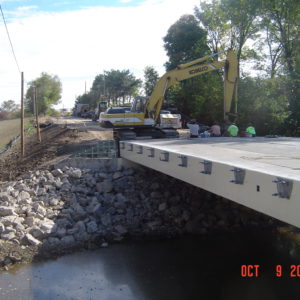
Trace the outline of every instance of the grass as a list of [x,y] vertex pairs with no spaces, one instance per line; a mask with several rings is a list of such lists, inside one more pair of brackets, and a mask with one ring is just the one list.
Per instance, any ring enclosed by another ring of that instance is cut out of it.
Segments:
[[[12,139],[19,134],[20,134],[20,119],[13,119],[11,120],[6,120],[0,121],[0,150],[4,149],[5,147],[10,141]],[[33,127],[32,126],[30,122],[31,118],[25,118],[24,123],[25,130],[27,128]]]

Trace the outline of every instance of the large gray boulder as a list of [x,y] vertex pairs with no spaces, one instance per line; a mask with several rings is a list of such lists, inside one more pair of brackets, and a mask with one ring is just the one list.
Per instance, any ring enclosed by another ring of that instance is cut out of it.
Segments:
[[30,244],[36,246],[40,245],[41,243],[38,239],[34,238],[30,233],[27,233],[25,236],[25,240]]
[[14,208],[15,207],[7,206],[0,206],[0,215],[1,217],[6,216],[15,215]]
[[111,180],[107,179],[106,179],[102,182],[98,182],[96,185],[96,190],[100,193],[109,193],[111,192],[113,188],[113,184]]

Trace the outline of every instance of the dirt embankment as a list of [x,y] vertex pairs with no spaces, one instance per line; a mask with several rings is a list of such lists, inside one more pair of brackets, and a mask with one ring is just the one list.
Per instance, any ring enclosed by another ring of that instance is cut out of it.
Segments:
[[26,138],[25,151],[25,156],[21,158],[20,140],[15,144],[13,148],[8,151],[0,157],[0,181],[8,181],[13,179],[25,172],[29,170],[34,170],[49,165],[53,161],[61,159],[65,155],[72,153],[72,149],[82,144],[97,142],[97,140],[112,139],[112,132],[109,130],[101,128],[98,123],[74,118],[62,119],[53,119],[53,125],[41,129],[41,140],[40,144],[37,140],[35,132]]

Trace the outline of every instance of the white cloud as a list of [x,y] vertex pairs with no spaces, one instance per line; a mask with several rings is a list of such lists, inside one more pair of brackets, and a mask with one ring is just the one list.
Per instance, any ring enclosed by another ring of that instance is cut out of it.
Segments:
[[60,1],[59,2],[53,3],[52,4],[52,5],[58,7],[56,6],[61,6],[68,5],[72,3],[71,1],[63,1],[65,2]]
[[[63,85],[63,99],[64,107],[73,107],[75,96],[84,93],[85,80],[89,89],[95,76],[104,70],[117,69],[130,69],[137,77],[142,78],[144,66],[153,65],[161,74],[165,71],[163,66],[167,59],[163,46],[162,38],[166,35],[168,28],[184,14],[192,14],[194,6],[198,5],[199,0],[148,0],[136,7],[95,7],[71,12],[57,13],[37,13],[25,18],[19,18],[8,24],[9,29],[21,70],[23,70],[27,81],[37,78],[41,72],[59,75]],[[9,46],[4,27],[0,24],[0,56],[2,61],[0,72],[0,101],[11,99],[18,101],[20,97],[19,75]]]
[[130,3],[134,0],[119,0],[119,3]]
[[31,6],[26,6],[18,7],[17,9],[20,11],[27,11],[38,8],[37,6],[33,5]]

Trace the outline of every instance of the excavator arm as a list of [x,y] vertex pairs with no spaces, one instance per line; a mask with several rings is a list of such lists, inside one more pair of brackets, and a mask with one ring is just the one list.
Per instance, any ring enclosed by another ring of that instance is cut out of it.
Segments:
[[[151,118],[152,116],[156,122],[159,117],[160,111],[164,100],[164,96],[167,89],[178,82],[197,76],[219,69],[224,67],[225,72],[224,79],[224,119],[227,119],[229,115],[236,115],[237,89],[238,65],[235,53],[230,49],[227,54],[227,58],[223,61],[214,61],[209,63],[199,64],[209,59],[212,55],[207,56],[179,66],[175,69],[168,72],[163,75],[156,84],[150,97],[145,106],[145,116]],[[234,107],[232,110],[232,105],[234,102]]]

